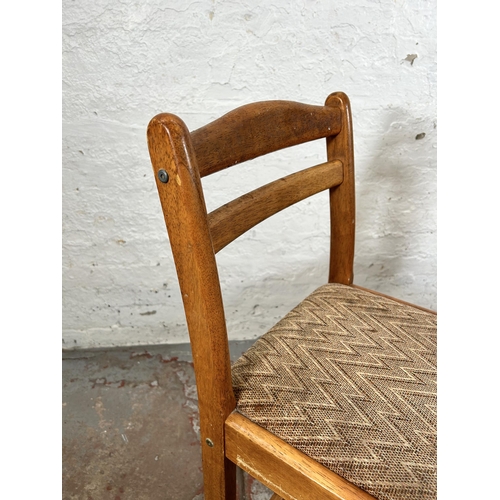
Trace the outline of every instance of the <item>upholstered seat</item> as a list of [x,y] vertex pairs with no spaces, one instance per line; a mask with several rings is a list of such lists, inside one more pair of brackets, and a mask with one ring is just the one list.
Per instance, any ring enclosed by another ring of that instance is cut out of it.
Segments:
[[410,499],[415,500],[436,498],[436,314],[346,285],[332,283],[322,286],[310,295],[253,345],[231,368],[238,412],[380,500]]

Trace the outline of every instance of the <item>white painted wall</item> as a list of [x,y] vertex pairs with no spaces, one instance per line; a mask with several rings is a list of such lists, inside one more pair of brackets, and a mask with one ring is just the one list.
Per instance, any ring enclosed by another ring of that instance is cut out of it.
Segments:
[[[357,189],[357,239],[354,282],[427,307],[436,308],[436,8],[434,0],[241,1],[217,0],[114,0],[90,2],[63,0],[63,347],[70,348],[188,341],[175,272],[147,151],[146,128],[151,117],[160,112],[176,113],[194,130],[238,106],[257,100],[282,99],[322,105],[327,95],[340,89],[350,96],[354,119]],[[270,219],[218,254],[231,340],[258,336],[305,295],[326,281],[328,262],[328,206],[325,192]],[[215,192],[206,198],[209,209],[252,187],[325,160],[324,141],[275,153],[264,162],[259,159],[204,179],[205,187]]]

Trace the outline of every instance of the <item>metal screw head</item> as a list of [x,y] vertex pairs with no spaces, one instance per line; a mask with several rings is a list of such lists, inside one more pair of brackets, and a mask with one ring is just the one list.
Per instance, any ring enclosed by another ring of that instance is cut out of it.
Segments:
[[209,447],[213,447],[214,445],[214,444],[211,439],[207,438],[205,439],[206,443]]
[[163,169],[162,169],[158,171],[158,176],[159,180],[163,183],[167,183],[169,179],[169,176],[167,172]]

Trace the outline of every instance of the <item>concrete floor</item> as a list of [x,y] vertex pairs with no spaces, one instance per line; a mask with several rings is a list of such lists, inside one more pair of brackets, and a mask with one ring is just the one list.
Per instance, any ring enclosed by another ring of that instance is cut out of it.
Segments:
[[[63,434],[63,500],[203,500],[203,487],[196,388],[189,344],[174,346],[162,346],[100,350],[81,350],[64,352],[62,366]],[[272,493],[259,483],[240,471],[238,493],[239,500],[268,500]],[[231,356],[234,360],[253,342],[232,342]]]

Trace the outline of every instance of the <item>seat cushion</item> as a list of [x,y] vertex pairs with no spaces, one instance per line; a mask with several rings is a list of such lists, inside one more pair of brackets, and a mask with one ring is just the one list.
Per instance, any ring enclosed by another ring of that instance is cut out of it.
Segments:
[[237,403],[237,411],[325,466],[379,499],[436,499],[436,412],[437,408],[436,365],[437,318],[435,314],[362,290],[340,284],[327,284],[316,290],[255,343],[233,366],[233,382]]

